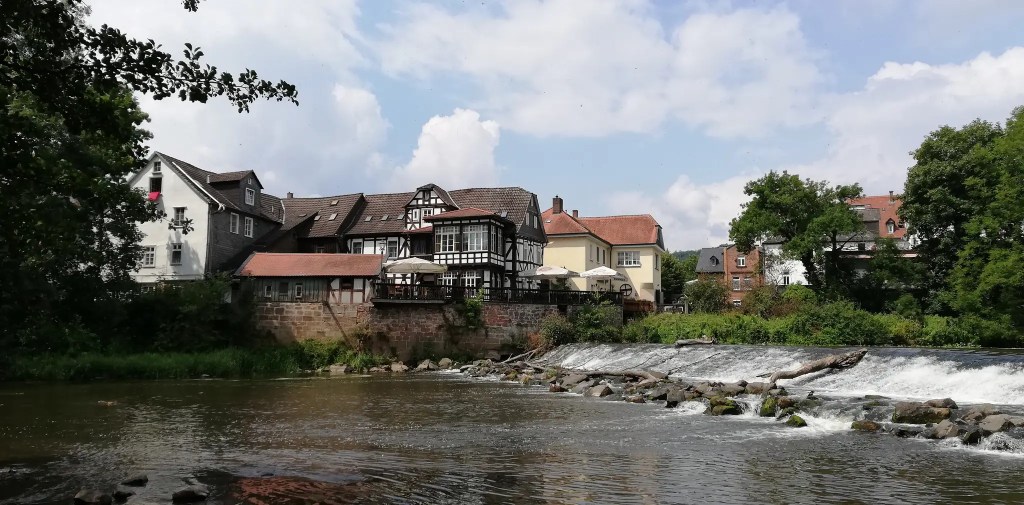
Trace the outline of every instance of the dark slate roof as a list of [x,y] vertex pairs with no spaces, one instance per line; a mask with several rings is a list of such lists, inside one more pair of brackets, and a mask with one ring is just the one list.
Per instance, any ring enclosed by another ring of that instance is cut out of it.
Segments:
[[490,217],[499,220],[507,221],[494,212],[489,210],[481,209],[474,207],[465,207],[460,209],[441,213],[425,218],[425,220],[430,221],[465,218],[480,217]]
[[[405,206],[415,195],[414,191],[404,193],[376,194],[364,196],[366,204],[356,218],[354,223],[347,233],[354,235],[390,235],[397,234],[405,230]],[[381,219],[387,215],[387,220]]]
[[[695,271],[699,273],[724,273],[723,258],[723,249],[720,247],[713,247],[709,248],[702,248],[699,252],[697,265]],[[712,258],[717,258],[717,265],[712,260]]]
[[[156,152],[153,154],[161,156],[169,161],[190,178],[204,191],[214,198],[216,202],[229,209],[248,214],[256,215],[275,222],[280,222],[280,218],[264,214],[261,201],[261,209],[255,209],[236,200],[237,197],[230,197],[216,187],[210,182],[215,177],[228,174],[219,174],[202,169],[182,160],[173,157],[160,152]],[[240,172],[231,172],[230,174],[236,174]]]
[[272,218],[275,222],[282,223],[284,219],[284,211],[279,197],[266,193],[262,193],[260,201],[261,210],[264,216]]
[[474,207],[491,211],[511,221],[516,227],[518,233],[526,235],[537,241],[544,242],[546,238],[540,229],[528,234],[524,228],[528,223],[528,212],[534,197],[533,193],[519,187],[504,187],[502,188],[477,188],[454,190],[449,193],[456,204],[460,207]]
[[417,188],[417,191],[427,190],[431,190],[436,193],[439,198],[444,202],[449,205],[457,207],[458,206],[453,200],[449,193],[445,190],[435,184],[431,183]]
[[356,194],[309,198],[291,198],[283,200],[285,211],[285,219],[282,229],[287,230],[295,229],[301,223],[311,222],[307,229],[303,229],[300,233],[304,238],[314,238],[339,236],[344,232],[342,228],[363,196],[358,193]]

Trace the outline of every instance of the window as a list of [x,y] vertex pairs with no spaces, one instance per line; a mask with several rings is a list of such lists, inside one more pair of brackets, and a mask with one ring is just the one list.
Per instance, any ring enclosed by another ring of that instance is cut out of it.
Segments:
[[393,259],[398,257],[398,249],[399,243],[397,238],[392,238],[387,241],[387,247],[386,251],[388,259]]
[[476,271],[469,271],[463,273],[462,278],[462,285],[465,287],[478,287],[480,284],[480,278],[481,280],[480,272]]
[[303,297],[303,283],[299,282],[300,283],[295,283],[294,288],[294,296],[297,300]]
[[170,265],[177,266],[182,264],[182,243],[172,243],[171,246]]
[[891,219],[887,221],[886,225],[887,229],[887,233],[891,235],[895,232],[895,226],[896,226],[895,222]]
[[230,219],[229,230],[231,233],[238,234],[239,232],[239,215],[235,213],[230,213]]
[[434,212],[434,209],[430,208],[424,208],[422,211],[422,216],[425,218],[429,216],[432,216]]
[[264,297],[267,298],[271,298],[273,293],[273,286],[270,284],[266,284],[264,287]]
[[733,307],[741,307],[742,303],[742,301],[738,299],[734,300],[732,302]]
[[253,180],[250,176],[247,180],[247,185],[253,185]]
[[617,254],[617,266],[630,267],[641,266],[640,259],[640,255],[638,251],[619,251]]
[[352,254],[363,254],[363,241],[357,240],[352,242],[351,251]]
[[737,257],[737,266],[740,267],[745,267],[746,265],[746,260],[745,256],[741,256]]
[[719,263],[719,261],[717,257],[713,256],[711,257],[710,258],[710,262],[713,266],[717,266]]
[[656,254],[654,258],[654,269],[656,270],[660,270],[661,256]]
[[862,242],[860,243],[858,243],[857,246],[858,251],[866,251],[866,244]]
[[162,165],[161,161],[154,161],[153,166],[153,170],[151,171],[155,174],[159,174],[162,173]]
[[752,289],[753,285],[752,277],[750,276],[744,276],[743,281],[743,285],[744,289]]
[[459,247],[458,234],[458,227],[454,226],[442,226],[437,229],[435,244],[435,251],[440,253],[451,252],[457,252]]
[[314,252],[317,253],[326,253],[326,247],[323,245],[318,245],[314,247]]
[[155,254],[156,246],[143,246],[142,250],[141,267],[155,267]]
[[736,291],[740,290],[740,277],[738,276],[732,276],[732,290]]
[[149,180],[149,190],[151,193],[155,192],[157,193],[162,192],[162,177],[151,177]]
[[253,218],[249,217],[245,217],[244,224],[244,235],[247,237],[253,237],[254,229],[254,222]]
[[412,209],[411,211],[410,218],[410,222],[419,222],[419,209]]
[[788,274],[783,274],[782,279],[782,285],[787,286],[790,284],[790,275]]
[[284,281],[278,283],[278,293],[279,297],[287,297],[289,292],[289,283]]
[[487,235],[487,227],[484,225],[468,225],[464,227],[465,251],[486,251]]
[[444,272],[439,277],[439,281],[440,285],[445,286],[454,286],[458,276],[456,272]]
[[251,188],[245,188],[245,203],[250,206],[255,204],[255,190]]
[[184,226],[185,216],[186,207],[175,207],[173,210],[174,216],[172,222],[173,226],[180,227]]
[[154,293],[156,290],[156,283],[142,283],[144,284],[140,284],[140,291],[143,293]]

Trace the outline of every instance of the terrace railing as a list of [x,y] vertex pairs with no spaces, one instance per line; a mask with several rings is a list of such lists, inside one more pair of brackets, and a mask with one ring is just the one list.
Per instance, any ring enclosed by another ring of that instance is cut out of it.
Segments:
[[500,303],[559,305],[583,305],[607,302],[618,305],[623,303],[622,294],[615,292],[577,291],[567,290],[546,290],[510,288],[438,286],[380,283],[375,286],[374,302],[452,302],[478,296],[485,301]]

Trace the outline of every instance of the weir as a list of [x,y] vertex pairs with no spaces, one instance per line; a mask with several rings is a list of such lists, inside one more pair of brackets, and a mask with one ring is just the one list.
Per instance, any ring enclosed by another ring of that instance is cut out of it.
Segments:
[[[987,403],[1012,406],[1024,406],[1024,350],[972,350],[904,348],[870,348],[865,358],[855,367],[838,373],[820,372],[779,383],[790,389],[811,390],[836,396],[884,395],[895,398],[918,399],[948,397],[965,404]],[[676,378],[733,382],[739,380],[758,381],[761,374],[792,368],[821,357],[854,349],[714,345],[677,348],[656,344],[571,344],[554,349],[539,360],[547,365],[583,370],[611,370],[648,369],[667,373]]]

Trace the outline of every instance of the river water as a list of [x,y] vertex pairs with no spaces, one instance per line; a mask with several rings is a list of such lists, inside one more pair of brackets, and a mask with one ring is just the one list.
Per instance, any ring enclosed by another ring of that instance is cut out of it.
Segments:
[[[107,491],[130,474],[145,472],[151,480],[130,503],[170,503],[170,495],[190,478],[211,486],[211,503],[496,503],[781,503],[1024,503],[1024,451],[1014,438],[975,447],[851,431],[865,394],[902,398],[951,397],[962,405],[990,401],[1008,412],[1024,413],[1024,355],[1008,352],[873,349],[857,367],[836,374],[811,376],[783,382],[794,395],[810,391],[830,399],[829,407],[806,417],[809,427],[798,429],[751,415],[720,418],[706,417],[696,403],[669,410],[655,403],[639,404],[547,392],[544,387],[469,378],[455,373],[245,381],[211,380],[124,383],[0,385],[0,504],[65,504],[83,486]],[[577,345],[559,349],[543,359],[574,368],[609,369],[648,367],[683,377],[728,380],[747,379],[836,350],[730,346],[675,349],[664,346],[611,346]]]

